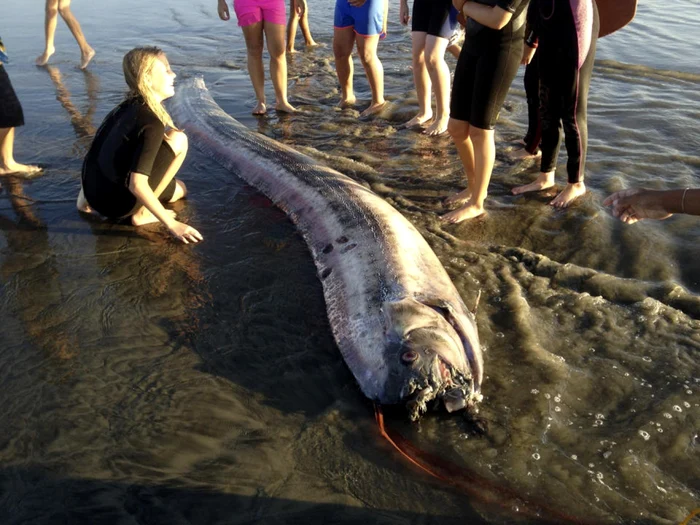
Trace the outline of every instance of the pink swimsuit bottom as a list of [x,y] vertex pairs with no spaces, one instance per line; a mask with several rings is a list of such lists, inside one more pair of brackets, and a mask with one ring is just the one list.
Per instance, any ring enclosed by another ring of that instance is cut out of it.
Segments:
[[238,21],[238,25],[242,27],[254,24],[258,22],[263,21],[274,24],[286,25],[286,21],[285,0],[234,0],[233,5]]

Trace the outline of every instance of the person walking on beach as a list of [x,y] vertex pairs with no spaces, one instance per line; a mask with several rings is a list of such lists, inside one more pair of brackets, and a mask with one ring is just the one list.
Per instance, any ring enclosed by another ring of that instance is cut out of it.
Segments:
[[484,204],[495,160],[495,145],[494,130],[499,112],[521,61],[524,32],[524,17],[529,0],[495,0],[494,5],[481,4],[471,0],[453,0],[453,5],[467,17],[465,42],[456,67],[453,85],[448,130],[455,144],[467,178],[468,185],[466,189],[446,199],[445,205],[460,204],[459,208],[442,216],[443,222],[456,223],[477,217],[484,213]]
[[162,102],[174,95],[174,74],[163,51],[155,47],[140,47],[127,52],[123,61],[124,76],[129,89],[126,99],[107,115],[97,132],[83,164],[81,189],[77,201],[77,210],[87,213],[95,213],[111,219],[129,218],[134,227],[161,221],[174,237],[185,243],[202,241],[202,236],[195,228],[175,220],[175,213],[164,208],[163,203],[170,203],[185,197],[187,191],[183,182],[175,177],[187,154],[188,144],[186,135],[176,128]]
[[555,169],[561,141],[561,129],[563,125],[567,155],[568,184],[549,204],[555,207],[564,208],[586,193],[584,174],[588,138],[587,125],[587,106],[590,81],[593,68],[600,25],[596,3],[592,0],[531,0],[528,15],[527,45],[524,50],[523,61],[529,63],[535,53],[539,55],[541,142],[542,155],[540,173],[534,182],[513,189],[512,194],[519,194],[547,189],[555,186]]
[[342,108],[353,106],[356,102],[353,86],[353,76],[354,70],[352,52],[355,44],[369,84],[372,96],[371,105],[361,113],[362,117],[378,113],[386,103],[384,96],[384,73],[382,64],[377,55],[378,41],[386,35],[386,26],[388,11],[388,0],[336,0],[334,18],[334,28],[333,47],[336,71],[341,89],[341,99],[339,105]]
[[[248,70],[257,100],[257,104],[251,114],[260,116],[266,114],[267,110],[264,84],[265,80],[265,74],[262,56],[265,42],[270,56],[270,73],[276,97],[276,111],[281,112],[293,112],[297,111],[289,102],[287,98],[287,67],[285,49],[286,14],[284,0],[234,0],[233,5],[239,25],[242,29],[245,40],[247,52],[247,64]],[[218,13],[220,18],[225,21],[230,20],[230,13],[226,0],[218,0]]]
[[287,27],[287,40],[286,51],[290,54],[296,52],[294,46],[298,26],[301,28],[306,47],[311,47],[319,45],[314,40],[310,31],[308,19],[308,5],[306,0],[290,0],[290,10],[289,19]]
[[[401,24],[406,25],[412,19],[412,57],[414,82],[417,94],[419,109],[418,114],[406,123],[407,128],[420,127],[425,128],[423,133],[430,136],[438,136],[446,133],[449,117],[450,71],[445,59],[445,53],[457,24],[456,13],[451,0],[413,0],[413,17],[409,13],[408,0],[400,0],[399,16]],[[435,92],[437,115],[433,118],[431,99],[431,90]]]
[[71,0],[46,0],[45,11],[45,50],[36,60],[36,64],[40,66],[46,65],[55,51],[54,42],[58,14],[60,14],[75,38],[81,50],[81,56],[80,69],[85,69],[95,55],[95,51],[87,42],[83,34],[80,24],[70,10],[70,6]]
[[14,158],[14,148],[15,128],[24,124],[24,117],[22,107],[10,81],[4,65],[8,60],[3,43],[0,37],[0,175],[6,175],[16,173],[23,173],[29,175],[38,173],[42,169],[37,166],[18,163]]

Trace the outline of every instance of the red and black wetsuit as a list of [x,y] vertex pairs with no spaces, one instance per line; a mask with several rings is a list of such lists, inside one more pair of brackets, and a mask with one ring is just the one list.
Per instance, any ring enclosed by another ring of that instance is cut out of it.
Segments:
[[531,0],[528,12],[528,27],[526,31],[526,44],[537,47],[540,82],[540,114],[542,129],[541,147],[542,151],[541,172],[546,173],[555,169],[561,141],[561,130],[563,126],[568,157],[567,170],[569,183],[583,182],[587,143],[587,103],[590,80],[594,62],[599,23],[597,7],[593,0]]

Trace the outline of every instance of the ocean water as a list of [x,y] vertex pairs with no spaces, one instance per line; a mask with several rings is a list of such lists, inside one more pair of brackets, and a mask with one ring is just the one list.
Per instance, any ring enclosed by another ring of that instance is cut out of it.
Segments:
[[[449,138],[429,139],[399,126],[417,111],[410,67],[410,32],[398,23],[398,7],[391,3],[388,37],[379,46],[390,106],[377,118],[359,119],[370,93],[358,62],[354,71],[359,110],[340,110],[332,53],[332,1],[309,0],[313,36],[321,45],[289,56],[290,99],[303,114],[251,117],[254,96],[246,72],[244,42],[235,21],[219,21],[214,0],[76,2],[71,6],[97,55],[86,73],[76,68],[80,52],[60,19],[55,52],[48,69],[33,66],[44,45],[42,2],[5,2],[0,30],[13,62],[7,68],[25,111],[26,125],[18,130],[15,149],[17,160],[42,164],[46,171],[37,178],[0,177],[0,523],[94,524],[355,523],[542,523],[561,522],[678,524],[700,505],[700,276],[699,219],[684,216],[626,227],[610,216],[601,201],[612,191],[629,187],[671,188],[697,186],[700,176],[700,66],[695,58],[700,8],[695,0],[643,2],[632,25],[600,41],[589,101],[588,195],[567,211],[546,206],[553,194],[512,197],[510,188],[534,177],[538,167],[509,160],[507,153],[525,132],[526,110],[521,73],[514,83],[497,127],[497,159],[485,218],[449,227],[440,223],[441,199],[464,186],[461,168]],[[412,425],[392,411],[386,425],[417,447],[469,474],[469,490],[460,490],[413,467],[379,436],[370,402],[364,399],[336,348],[326,317],[321,287],[305,244],[285,215],[238,178],[192,149],[181,173],[192,194],[173,208],[206,237],[197,247],[175,244],[159,226],[138,229],[82,218],[75,209],[81,163],[96,128],[125,92],[120,59],[131,47],[147,44],[162,46],[179,76],[202,75],[218,103],[243,124],[293,147],[366,184],[410,218],[435,250],[469,306],[481,295],[477,318],[485,355],[482,415],[489,425],[486,436],[474,436],[461,418],[435,413]],[[566,181],[562,153],[557,181]]]

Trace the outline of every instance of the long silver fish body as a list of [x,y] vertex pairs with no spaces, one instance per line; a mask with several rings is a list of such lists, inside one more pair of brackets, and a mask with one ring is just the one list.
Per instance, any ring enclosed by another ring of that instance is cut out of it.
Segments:
[[474,315],[467,308],[439,260],[417,229],[387,202],[359,183],[276,141],[251,131],[223,111],[212,98],[200,77],[181,82],[171,106],[171,114],[195,146],[264,194],[286,213],[299,229],[311,252],[322,284],[331,330],[344,359],[365,395],[379,404],[405,404],[411,419],[418,419],[433,399],[441,399],[449,411],[465,408],[474,411],[477,402],[481,400],[480,387],[483,375],[483,362]]

